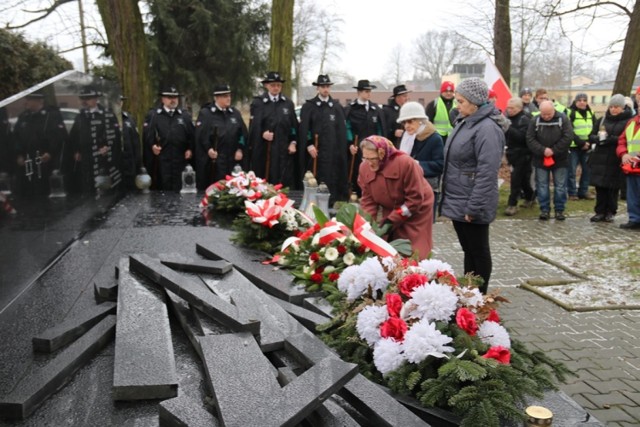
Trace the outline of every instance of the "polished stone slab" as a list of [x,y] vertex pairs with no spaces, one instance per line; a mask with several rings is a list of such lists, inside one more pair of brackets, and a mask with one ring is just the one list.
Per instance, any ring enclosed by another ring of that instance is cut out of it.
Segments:
[[116,314],[116,304],[112,302],[106,302],[96,306],[85,312],[71,318],[40,333],[32,338],[32,343],[34,351],[49,353],[53,352],[74,341],[89,330],[103,318],[109,314]]
[[236,246],[227,241],[216,241],[214,242],[196,242],[196,252],[202,256],[214,260],[225,260],[233,264],[235,268],[242,272],[251,282],[269,294],[286,301],[296,304],[301,305],[304,298],[320,295],[316,293],[310,293],[301,286],[294,283],[291,275],[285,271],[276,269],[271,265],[260,264],[268,255],[262,252]]
[[119,265],[118,317],[117,324],[114,363],[114,374],[112,396],[113,400],[139,400],[168,398],[177,396],[178,380],[175,363],[172,339],[164,293],[158,290],[151,290],[130,274],[128,267],[128,258],[121,258]]
[[193,260],[187,261],[165,257],[160,258],[162,264],[173,269],[197,273],[204,273],[221,275],[231,272],[232,264],[226,261],[220,260]]
[[159,427],[216,427],[221,426],[217,418],[206,410],[203,405],[192,398],[183,395],[178,397],[160,402],[158,406],[159,416]]
[[325,298],[321,297],[310,297],[304,299],[303,302],[302,307],[314,312],[320,315],[324,316],[328,319],[332,319],[333,317],[332,313],[333,307]]
[[316,327],[332,320],[326,316],[320,315],[315,312],[280,299],[279,298],[271,297],[272,300],[312,332],[316,332]]
[[298,334],[305,330],[304,326],[289,314],[268,295],[252,283],[242,274],[234,268],[231,272],[224,276],[216,279],[202,278],[208,287],[221,298],[234,304],[245,318],[258,320],[260,324],[259,344],[262,351],[270,351],[283,348],[285,337],[292,334]]
[[130,267],[131,271],[141,274],[157,284],[173,292],[215,320],[237,331],[248,331],[254,334],[260,334],[260,326],[259,321],[245,317],[236,307],[215,295],[202,284],[186,278],[179,273],[163,265],[158,261],[145,254],[130,255]]
[[98,271],[94,279],[94,293],[97,301],[116,301],[118,293],[118,281],[119,273],[117,265],[114,272],[112,266],[106,263]]
[[[337,393],[343,398],[367,419],[373,426],[425,426],[429,425],[397,401],[378,386],[360,374],[358,374]],[[338,356],[317,337],[309,334],[301,334],[288,337],[285,343],[285,351],[296,357],[299,362],[308,366],[326,358],[338,358]]]
[[24,419],[34,412],[46,399],[69,382],[75,373],[88,362],[108,343],[113,339],[116,323],[115,315],[108,315],[81,337],[59,353],[47,363],[41,366],[34,363],[14,389],[6,396],[0,398],[0,418],[17,419]]
[[299,377],[283,388],[279,384],[274,374],[273,367],[262,353],[255,339],[248,334],[227,334],[215,336],[206,336],[201,339],[207,376],[212,385],[218,416],[224,426],[254,426],[294,426],[308,416],[332,394],[339,389],[357,373],[357,365],[346,363],[335,358],[326,358],[321,360]]

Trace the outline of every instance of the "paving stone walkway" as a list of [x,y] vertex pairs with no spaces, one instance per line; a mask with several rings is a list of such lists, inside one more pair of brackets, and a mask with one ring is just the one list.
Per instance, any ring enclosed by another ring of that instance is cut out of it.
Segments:
[[[627,243],[637,246],[640,233],[622,230],[617,227],[627,218],[617,218],[616,224],[591,224],[586,214],[584,217],[568,218],[565,222],[529,220],[501,220],[493,223],[490,230],[493,264],[493,271],[490,288],[500,288],[503,295],[511,300],[511,304],[505,304],[501,310],[501,317],[514,336],[532,348],[538,348],[555,359],[562,361],[578,375],[569,379],[561,388],[600,421],[609,426],[640,426],[640,310],[607,310],[588,312],[568,312],[555,304],[518,286],[528,279],[575,279],[564,271],[518,250],[518,247],[585,245],[604,243]],[[434,257],[450,263],[458,271],[463,271],[463,255],[451,224],[445,222],[434,225]]]

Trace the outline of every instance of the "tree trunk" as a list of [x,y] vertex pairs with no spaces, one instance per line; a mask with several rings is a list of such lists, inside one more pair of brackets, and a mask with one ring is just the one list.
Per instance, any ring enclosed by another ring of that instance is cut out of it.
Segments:
[[509,9],[509,0],[496,0],[495,10],[494,33],[494,41],[495,65],[502,75],[508,86],[510,86],[511,68],[511,52],[512,44],[510,20]]
[[134,116],[140,131],[144,120],[145,114],[153,102],[151,87],[147,45],[141,16],[137,1],[125,0],[96,0],[98,7],[107,35],[109,45],[107,50],[113,59],[123,93],[128,99],[129,112]]
[[270,70],[278,71],[286,81],[283,86],[283,93],[291,98],[292,81],[291,78],[291,70],[293,55],[293,32],[294,10],[294,0],[273,0],[272,5],[270,42],[269,63]]
[[640,63],[640,43],[637,42],[640,40],[640,1],[636,1],[632,14],[631,14],[619,67],[617,73],[613,90],[614,94],[620,93],[626,96],[630,94],[637,70]]

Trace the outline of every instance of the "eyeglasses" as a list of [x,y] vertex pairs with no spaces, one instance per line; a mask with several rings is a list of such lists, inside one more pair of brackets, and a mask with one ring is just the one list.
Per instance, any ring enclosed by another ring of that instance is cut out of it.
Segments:
[[377,157],[364,157],[363,155],[362,159],[370,162],[377,161],[380,159]]

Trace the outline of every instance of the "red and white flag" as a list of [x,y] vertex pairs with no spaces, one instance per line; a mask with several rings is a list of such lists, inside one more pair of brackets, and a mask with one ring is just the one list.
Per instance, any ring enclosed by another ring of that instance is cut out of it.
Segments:
[[512,96],[509,87],[493,62],[487,57],[485,66],[484,79],[490,89],[493,90],[497,97],[495,104],[497,108],[504,112],[508,101]]

